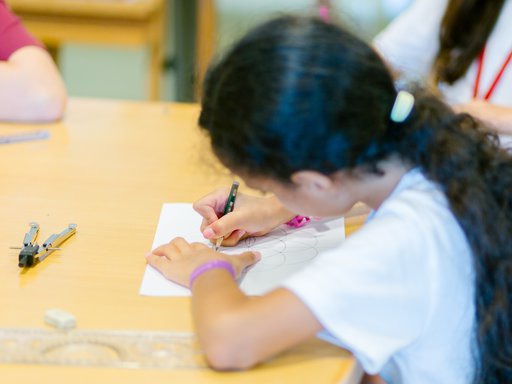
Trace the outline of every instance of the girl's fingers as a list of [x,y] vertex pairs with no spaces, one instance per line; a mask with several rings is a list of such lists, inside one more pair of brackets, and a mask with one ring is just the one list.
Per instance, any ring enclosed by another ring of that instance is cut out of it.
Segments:
[[153,254],[149,254],[145,256],[148,263],[148,264],[155,268],[167,278],[170,279],[171,262],[167,257],[163,257]]
[[253,251],[249,251],[241,254],[229,256],[232,263],[237,273],[238,278],[244,270],[248,267],[258,262],[261,258],[261,253]]
[[241,230],[234,230],[228,237],[224,237],[222,244],[224,246],[233,246],[237,245],[242,238],[247,237],[247,233],[245,231]]
[[200,232],[203,233],[206,228],[212,223],[203,218],[202,223],[201,221]]
[[229,194],[229,189],[225,188],[221,188],[195,202],[193,205],[194,210],[199,213],[208,224],[212,223],[218,219],[217,213],[222,211],[226,201]]
[[178,252],[182,253],[186,251],[190,248],[190,244],[183,238],[181,237],[177,237],[171,241],[171,245],[173,245],[178,251]]
[[172,253],[178,252],[178,250],[175,245],[171,242],[167,243],[168,244],[163,244],[154,249],[151,253],[157,256],[165,256],[170,257]]
[[203,223],[207,223],[205,224],[208,225],[219,219],[215,210],[212,206],[204,205],[195,205],[198,203],[194,203],[193,207],[195,211],[199,213],[203,218]]
[[215,239],[219,237],[224,237],[226,238],[230,236],[230,234],[237,230],[245,230],[246,223],[245,214],[241,211],[234,211],[220,218],[206,227],[202,232],[203,236],[207,239]]
[[190,248],[190,246],[187,241],[180,237],[178,237],[165,244],[164,244],[154,249],[151,253],[157,256],[165,256],[170,259],[178,257],[185,251]]

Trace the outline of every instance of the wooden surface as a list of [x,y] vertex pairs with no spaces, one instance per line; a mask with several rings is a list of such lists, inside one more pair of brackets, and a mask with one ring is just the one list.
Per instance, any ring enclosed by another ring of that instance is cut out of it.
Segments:
[[[0,224],[0,308],[0,328],[46,328],[43,321],[45,310],[52,308],[61,308],[76,315],[79,330],[96,329],[192,331],[188,298],[161,298],[140,296],[138,292],[145,266],[144,254],[150,249],[163,202],[191,202],[218,186],[229,185],[232,179],[213,159],[206,142],[196,126],[198,111],[197,105],[87,100],[71,100],[64,122],[37,126],[0,124],[0,134],[17,133],[39,129],[48,130],[52,136],[48,140],[0,145],[0,210],[2,217]],[[208,370],[133,370],[47,366],[0,365],[0,376],[5,383],[158,383],[336,383],[357,371],[355,360],[344,351],[317,340],[311,341],[248,372],[218,373]],[[22,271],[17,267],[17,251],[7,249],[20,244],[31,220],[41,225],[40,240],[72,223],[78,224],[77,233],[63,247],[34,268]]]
[[13,10],[22,20],[27,29],[46,44],[51,52],[58,52],[58,48],[63,44],[72,42],[77,43],[129,45],[147,45],[150,57],[147,76],[149,100],[158,100],[160,93],[160,84],[163,67],[163,54],[165,30],[164,23],[166,0],[136,0],[130,1],[116,0],[6,0]]
[[119,18],[132,19],[144,19],[148,17],[160,7],[163,0],[133,0],[129,1],[123,0],[46,0],[42,1],[38,0],[6,0],[16,12],[46,14],[50,13],[57,15],[88,16],[119,19]]

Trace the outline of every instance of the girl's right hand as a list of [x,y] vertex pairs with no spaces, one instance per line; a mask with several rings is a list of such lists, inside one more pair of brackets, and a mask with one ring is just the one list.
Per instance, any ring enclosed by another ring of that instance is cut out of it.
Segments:
[[222,244],[224,246],[234,246],[242,239],[249,236],[261,236],[271,231],[275,228],[293,218],[295,215],[284,208],[278,200],[274,197],[259,197],[251,196],[238,192],[233,211],[225,216],[221,216],[229,193],[229,188],[223,188],[215,191],[199,200],[194,203],[193,207],[203,218],[201,229],[203,236],[213,242],[220,237],[224,237]]

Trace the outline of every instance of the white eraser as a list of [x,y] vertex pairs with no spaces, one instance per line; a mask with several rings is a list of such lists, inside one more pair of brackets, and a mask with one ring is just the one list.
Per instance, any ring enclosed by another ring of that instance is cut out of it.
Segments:
[[76,325],[76,320],[75,316],[63,310],[59,309],[51,309],[46,311],[44,319],[46,323],[60,329],[73,329]]

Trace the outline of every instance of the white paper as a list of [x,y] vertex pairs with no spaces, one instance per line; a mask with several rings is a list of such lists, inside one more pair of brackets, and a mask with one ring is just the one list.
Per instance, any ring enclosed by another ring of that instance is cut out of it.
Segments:
[[[236,254],[251,250],[256,250],[262,253],[262,259],[246,273],[240,285],[241,289],[248,295],[260,295],[277,287],[289,276],[303,267],[321,252],[339,245],[344,241],[344,220],[341,218],[313,221],[301,228],[293,228],[283,225],[272,232],[262,237],[244,239],[237,247],[221,247],[220,251],[225,253]],[[191,204],[164,204],[161,213],[153,244],[153,248],[168,242],[179,235],[190,242],[210,243],[204,239],[200,231],[201,217],[193,209]],[[139,293],[143,295],[156,296],[190,296],[189,290],[166,279],[156,270],[148,265],[145,272]]]

